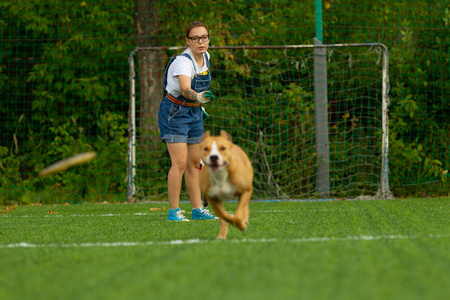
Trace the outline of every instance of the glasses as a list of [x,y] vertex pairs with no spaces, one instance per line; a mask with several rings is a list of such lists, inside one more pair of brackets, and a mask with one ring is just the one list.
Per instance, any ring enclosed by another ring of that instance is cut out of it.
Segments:
[[189,39],[193,42],[195,43],[199,43],[199,42],[201,38],[202,42],[208,42],[210,38],[209,35],[204,35],[200,37],[196,36],[192,37],[186,37]]

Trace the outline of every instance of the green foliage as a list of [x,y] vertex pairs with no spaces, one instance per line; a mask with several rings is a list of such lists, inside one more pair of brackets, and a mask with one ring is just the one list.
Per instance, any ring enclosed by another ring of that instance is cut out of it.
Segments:
[[[80,196],[87,201],[96,201],[125,193],[125,176],[127,143],[128,81],[128,57],[135,44],[133,23],[134,1],[74,1],[38,0],[34,1],[0,1],[0,92],[2,96],[0,108],[1,127],[0,134],[0,203],[8,201],[24,202],[71,201]],[[429,183],[428,190],[445,190],[450,165],[450,126],[449,122],[450,66],[450,7],[447,1],[395,1],[336,1],[323,1],[324,43],[382,42],[388,47],[390,55],[390,170],[391,186],[402,194],[408,194],[408,186]],[[170,0],[154,2],[159,19],[148,23],[156,29],[152,41],[154,46],[184,46],[184,28],[195,19],[205,22],[211,31],[211,46],[311,44],[315,29],[314,4],[295,1],[235,1],[221,0],[193,1]],[[311,96],[311,91],[279,79],[270,67],[264,70],[259,82],[253,82],[250,69],[224,51],[213,55],[213,90],[232,90],[238,93],[232,97],[223,93],[217,96],[224,101],[239,98],[234,107],[243,107],[252,95],[259,95],[262,100],[282,105],[292,103],[274,124],[253,124],[255,128],[283,127],[296,140],[304,138],[304,128],[296,127],[292,120],[302,124],[311,116],[313,108],[300,102]],[[97,151],[98,157],[96,161],[44,179],[36,178],[37,173],[51,163],[83,151]],[[332,150],[341,153],[347,145],[342,135],[345,129],[356,135],[364,135],[351,126],[352,115],[347,119],[336,113],[331,121],[332,140],[341,142]],[[163,179],[168,162],[161,157],[163,145],[156,145],[158,151],[148,152],[148,170]],[[231,109],[226,111],[231,117],[220,126],[234,127],[243,144],[250,138],[237,114]],[[299,164],[286,155],[275,155],[270,158],[279,164],[292,165],[304,172],[305,180],[313,180],[309,163]],[[275,151],[280,142],[266,131],[264,152]],[[260,60],[269,61],[278,58],[269,52],[257,54],[250,51],[249,55]],[[246,90],[236,90],[230,80],[221,80],[226,77],[253,86]],[[267,95],[269,89],[282,92],[287,97],[280,99]],[[329,81],[329,89],[343,89],[337,78]],[[346,158],[339,154],[336,170],[347,164]],[[247,114],[263,115],[268,113],[262,106]],[[304,153],[301,144],[296,144],[298,151],[314,160],[314,153]],[[164,183],[153,181],[160,191],[164,190]],[[355,79],[347,81],[349,86],[358,84]],[[279,173],[279,179],[290,176]],[[262,163],[256,167],[264,168]]]
[[9,150],[5,147],[0,147],[0,192],[4,193],[4,188],[12,185],[19,180],[20,176],[19,172],[20,160],[14,156],[9,154]]
[[[449,100],[450,86],[448,80],[441,80],[450,76],[449,46],[450,42],[449,5],[444,1],[415,1],[412,7],[409,1],[385,1],[368,5],[358,6],[358,13],[348,12],[349,6],[341,1],[330,1],[330,8],[324,10],[325,38],[327,43],[340,42],[383,42],[389,50],[390,56],[389,69],[391,90],[389,115],[390,145],[389,153],[391,186],[400,195],[425,191],[432,194],[438,191],[445,194],[447,171],[450,167],[449,116],[450,110]],[[376,28],[376,30],[354,30],[357,23],[360,28]],[[410,187],[417,184],[421,185],[417,190]],[[427,186],[420,183],[433,183]]]
[[[66,2],[48,0],[44,1],[1,2],[0,6],[3,12],[0,19],[2,37],[8,35],[14,42],[1,44],[4,50],[0,53],[2,64],[0,90],[3,96],[0,111],[4,130],[0,134],[1,144],[6,146],[12,143],[15,149],[4,162],[6,175],[1,180],[9,183],[0,187],[3,192],[0,201],[25,199],[19,195],[40,191],[43,196],[48,191],[52,198],[55,193],[64,201],[83,195],[89,195],[89,200],[98,201],[111,194],[124,192],[123,176],[126,146],[127,126],[126,115],[128,100],[127,57],[133,46],[128,34],[133,22],[132,13],[133,5],[128,1],[119,1],[113,5],[106,2]],[[48,164],[84,151],[98,151],[96,167],[81,166],[62,174],[58,174],[46,179],[37,179],[36,174]]]

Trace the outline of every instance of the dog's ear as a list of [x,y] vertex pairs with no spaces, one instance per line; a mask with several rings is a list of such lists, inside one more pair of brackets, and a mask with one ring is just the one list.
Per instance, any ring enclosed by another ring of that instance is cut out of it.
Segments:
[[204,141],[206,138],[210,137],[210,131],[206,131],[202,137],[201,141]]
[[227,131],[221,130],[221,136],[225,138],[226,139],[231,142],[232,140],[232,139],[231,135],[226,132]]

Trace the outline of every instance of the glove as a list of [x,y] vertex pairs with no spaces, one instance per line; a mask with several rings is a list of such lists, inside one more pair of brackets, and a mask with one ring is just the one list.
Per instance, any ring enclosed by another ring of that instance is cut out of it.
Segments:
[[204,117],[204,121],[206,118],[206,120],[210,119],[210,116],[209,115],[206,111],[202,105],[202,112]]
[[215,97],[213,95],[211,91],[206,91],[197,94],[197,101],[204,104],[214,100]]

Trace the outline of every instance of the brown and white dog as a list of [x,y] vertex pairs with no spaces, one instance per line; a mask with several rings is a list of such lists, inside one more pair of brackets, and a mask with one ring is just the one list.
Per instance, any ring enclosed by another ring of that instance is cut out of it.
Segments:
[[[210,204],[213,210],[220,219],[220,230],[217,239],[226,239],[228,231],[228,222],[242,231],[247,229],[249,222],[249,203],[253,189],[253,167],[246,153],[238,146],[232,143],[230,134],[222,130],[220,136],[211,136],[208,130],[204,135],[200,144],[201,150],[201,159],[205,165],[200,172],[200,184],[202,193]],[[236,197],[238,195],[238,204],[235,215],[229,214],[224,208],[223,201]]]

